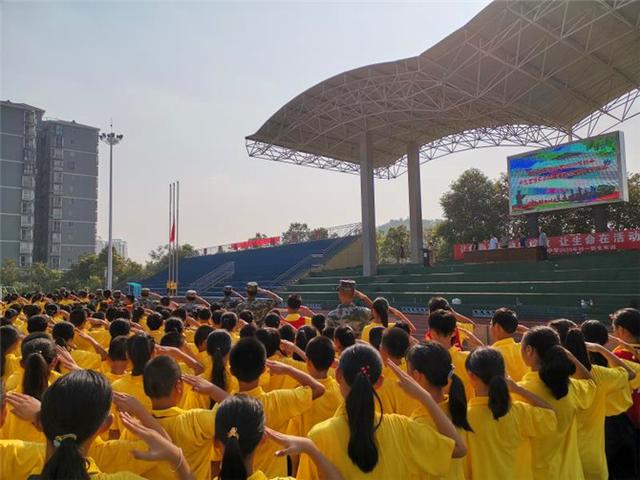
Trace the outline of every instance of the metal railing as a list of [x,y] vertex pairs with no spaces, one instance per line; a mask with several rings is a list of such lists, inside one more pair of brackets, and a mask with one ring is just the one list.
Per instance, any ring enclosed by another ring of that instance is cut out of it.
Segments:
[[235,273],[235,261],[229,261],[195,280],[189,285],[189,289],[193,289],[202,293],[222,282],[232,277]]

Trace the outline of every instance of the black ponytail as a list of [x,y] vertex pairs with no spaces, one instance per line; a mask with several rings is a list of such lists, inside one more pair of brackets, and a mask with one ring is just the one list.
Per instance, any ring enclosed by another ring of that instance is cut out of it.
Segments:
[[63,321],[55,324],[52,330],[52,336],[56,344],[70,351],[70,342],[74,336],[74,325],[69,322]]
[[41,476],[42,480],[87,480],[91,478],[87,471],[88,463],[80,451],[80,446],[96,434],[108,415],[111,405],[112,389],[103,375],[91,370],[76,370],[62,377],[52,384],[43,396],[41,407],[41,422],[46,439],[52,446],[52,455],[45,463]]
[[[230,351],[232,342],[230,334],[225,330],[215,330],[208,335],[206,342],[207,354],[212,358],[212,365],[211,382],[223,390],[227,391],[227,383],[224,358]],[[212,400],[211,406],[216,403]]]
[[556,331],[549,327],[541,326],[533,328],[526,332],[522,340],[524,346],[531,346],[537,353],[541,363],[539,371],[540,378],[550,390],[552,394],[556,399],[560,399],[567,395],[569,390],[570,378],[575,372],[575,366],[567,356],[564,350],[560,344],[560,339]]
[[480,379],[488,388],[489,407],[495,420],[497,420],[507,414],[511,405],[511,399],[505,376],[505,367],[504,360],[501,354],[498,350],[488,347],[482,347],[474,350],[470,353],[466,360],[465,366],[468,371]]
[[219,476],[220,480],[246,480],[248,476],[244,461],[246,457],[252,454],[258,446],[264,435],[264,413],[262,404],[254,398],[242,395],[228,397],[219,404],[215,420],[215,438],[225,446]]
[[22,387],[23,393],[39,400],[41,399],[44,392],[48,387],[51,365],[56,357],[55,344],[48,335],[43,336],[36,333],[34,337],[26,336],[21,346],[22,362],[24,373]]
[[579,328],[573,328],[568,331],[564,341],[563,346],[572,353],[577,360],[588,370],[591,371],[591,363],[588,350],[587,349],[584,336]]
[[[347,414],[350,432],[348,447],[348,455],[351,460],[359,469],[365,473],[371,472],[378,463],[379,454],[375,439],[375,433],[382,420],[382,406],[374,386],[380,377],[382,369],[382,361],[377,351],[367,344],[356,344],[343,351],[340,357],[339,367],[346,382],[351,388],[345,400],[345,406]],[[375,425],[375,402],[376,398],[380,404],[380,421]]]
[[137,376],[142,375],[144,371],[144,368],[152,356],[155,346],[155,342],[152,336],[145,333],[139,333],[132,336],[127,339],[127,355],[132,365],[131,376]]
[[[608,342],[609,338],[607,327],[601,322],[597,320],[588,320],[583,322],[580,327],[586,341],[604,345]],[[592,364],[607,367],[608,365],[608,361],[601,353],[595,352],[589,352],[589,357]]]
[[4,325],[0,327],[0,378],[4,376],[5,372],[6,364],[6,357],[8,350],[18,342],[19,338],[19,333],[17,329],[11,325]]
[[450,353],[441,345],[432,341],[427,341],[422,344],[413,346],[407,353],[407,360],[411,368],[423,374],[428,382],[435,387],[444,388],[449,384],[448,405],[452,423],[457,427],[469,431],[473,431],[468,421],[467,414],[467,400],[464,385],[459,377],[453,373],[452,359]]
[[386,328],[388,328],[389,305],[388,300],[382,297],[377,297],[372,304],[372,309],[375,310],[380,320],[382,325]]

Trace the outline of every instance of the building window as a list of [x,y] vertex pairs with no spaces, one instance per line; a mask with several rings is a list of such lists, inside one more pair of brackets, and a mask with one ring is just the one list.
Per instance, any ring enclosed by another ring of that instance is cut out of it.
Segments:
[[55,146],[58,147],[63,147],[63,137],[59,135],[56,135],[55,138]]
[[54,196],[53,198],[53,202],[52,202],[54,207],[62,207],[62,197],[58,196]]
[[68,162],[68,169],[71,170],[75,170],[76,168],[76,162],[73,160],[72,160]]
[[24,215],[29,215],[33,214],[34,209],[33,207],[33,203],[25,201],[21,202],[21,213]]
[[52,211],[52,215],[54,219],[59,220],[62,218],[62,209],[60,208],[53,208]]
[[20,267],[25,267],[29,266],[30,262],[29,261],[29,257],[26,255],[20,255]]
[[55,125],[55,133],[57,136],[61,136],[64,135],[64,129],[62,125]]
[[61,160],[54,160],[53,165],[54,170],[57,171],[62,171],[64,167],[64,162]]
[[61,222],[59,221],[53,221],[52,224],[52,231],[55,233],[60,233],[61,231]]
[[31,229],[25,228],[21,228],[20,233],[20,240],[26,242],[31,242],[33,239],[33,232]]
[[53,182],[55,183],[62,184],[63,182],[63,173],[61,172],[54,172],[53,175]]
[[54,194],[62,194],[62,185],[57,183],[54,183],[53,186],[53,190]]
[[64,153],[62,148],[52,148],[51,151],[51,156],[55,159],[63,159],[64,157]]
[[59,257],[50,257],[50,267],[53,269],[59,269],[60,267],[60,261]]
[[34,175],[35,171],[33,163],[29,162],[25,162],[23,166],[23,174],[26,175]]

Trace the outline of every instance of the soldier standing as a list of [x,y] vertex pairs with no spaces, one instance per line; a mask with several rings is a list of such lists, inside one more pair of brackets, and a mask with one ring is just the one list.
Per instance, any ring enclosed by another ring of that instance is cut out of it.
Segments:
[[[281,305],[283,301],[282,298],[275,293],[265,289],[260,288],[256,282],[248,282],[246,288],[247,298],[236,306],[235,310],[238,314],[244,310],[248,310],[253,313],[255,322],[259,326],[261,326],[263,317],[271,310]],[[270,298],[262,299],[257,299],[258,294],[262,294]]]
[[356,282],[352,280],[341,280],[337,289],[340,304],[333,310],[328,313],[326,318],[328,326],[336,328],[340,326],[347,325],[351,326],[358,337],[365,325],[371,321],[371,310],[364,306],[359,306],[354,303],[354,299],[363,297],[356,289]]
[[229,310],[235,310],[238,305],[242,302],[245,302],[246,300],[243,296],[234,290],[232,286],[228,285],[224,287],[223,293],[224,295],[220,303],[224,309]]

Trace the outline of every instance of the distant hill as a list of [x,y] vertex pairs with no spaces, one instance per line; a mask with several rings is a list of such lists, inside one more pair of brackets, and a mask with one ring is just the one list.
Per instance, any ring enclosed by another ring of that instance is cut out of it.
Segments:
[[[390,228],[400,226],[398,225],[403,225],[409,229],[409,218],[404,219],[393,219],[386,223],[377,227],[377,231],[386,234]],[[440,219],[423,219],[423,229],[426,230],[435,227],[439,223],[443,221]]]

